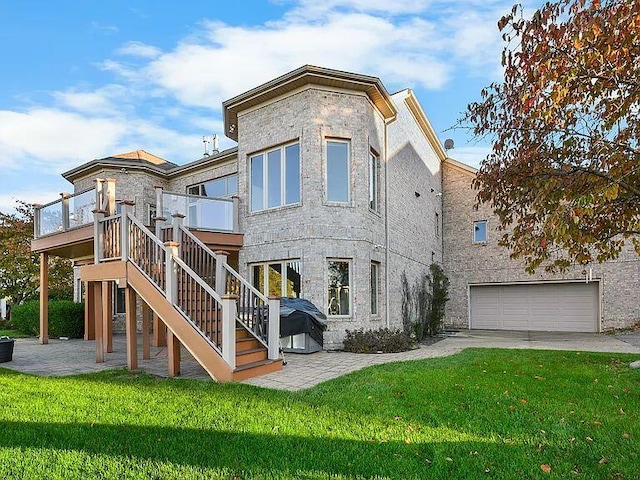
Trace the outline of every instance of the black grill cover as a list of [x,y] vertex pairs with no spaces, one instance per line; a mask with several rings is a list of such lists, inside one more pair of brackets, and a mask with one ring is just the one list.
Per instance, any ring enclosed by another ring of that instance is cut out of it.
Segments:
[[322,332],[327,329],[326,320],[326,315],[319,311],[316,306],[306,299],[292,298],[281,298],[280,303],[280,337],[283,337],[305,333],[309,334],[319,345],[323,346],[323,336]]

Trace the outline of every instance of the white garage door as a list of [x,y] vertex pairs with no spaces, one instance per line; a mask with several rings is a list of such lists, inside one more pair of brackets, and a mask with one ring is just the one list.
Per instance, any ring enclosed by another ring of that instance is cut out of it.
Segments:
[[554,283],[470,286],[470,328],[477,329],[586,332],[598,332],[598,282],[589,283]]

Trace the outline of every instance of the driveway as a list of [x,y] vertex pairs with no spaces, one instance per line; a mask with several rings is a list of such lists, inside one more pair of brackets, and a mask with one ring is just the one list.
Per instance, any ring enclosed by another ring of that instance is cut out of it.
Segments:
[[[630,353],[637,353],[640,360],[640,333],[616,336],[604,334],[524,332],[464,330],[433,344],[409,351],[395,354],[357,354],[342,352],[319,352],[312,354],[286,354],[287,365],[281,371],[248,380],[244,383],[270,388],[294,391],[311,387],[319,383],[371,365],[400,361],[448,356],[472,347],[491,348],[536,349]],[[93,342],[80,340],[51,340],[49,345],[40,345],[35,338],[15,340],[14,361],[0,364],[1,367],[38,375],[55,376],[92,372],[112,368],[120,368],[126,366],[126,349],[123,335],[115,335],[114,340],[114,353],[106,354],[106,363],[95,364],[95,348]],[[150,360],[139,360],[139,368],[159,376],[167,376],[167,365],[166,348],[152,348]],[[182,352],[181,377],[207,380],[211,379],[200,366],[183,348]]]

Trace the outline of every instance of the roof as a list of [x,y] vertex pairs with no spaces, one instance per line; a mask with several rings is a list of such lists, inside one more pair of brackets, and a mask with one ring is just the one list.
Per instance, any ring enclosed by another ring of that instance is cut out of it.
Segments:
[[444,163],[449,165],[457,169],[474,175],[477,174],[478,170],[477,169],[473,167],[453,159],[449,157],[447,157],[444,161]]
[[143,150],[135,150],[135,151],[118,154],[111,156],[92,160],[61,174],[65,179],[72,182],[78,178],[85,175],[94,170],[102,167],[125,168],[129,168],[138,169],[158,174],[161,174],[178,167],[178,165]]
[[223,112],[225,133],[228,137],[237,141],[237,121],[238,113],[255,106],[276,98],[303,86],[311,84],[341,89],[353,90],[366,93],[385,119],[395,118],[396,110],[389,94],[379,78],[375,77],[310,65],[306,65],[223,102]]

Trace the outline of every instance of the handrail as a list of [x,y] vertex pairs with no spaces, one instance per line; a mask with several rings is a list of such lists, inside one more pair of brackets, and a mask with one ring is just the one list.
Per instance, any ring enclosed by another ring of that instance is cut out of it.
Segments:
[[121,258],[120,230],[121,226],[121,214],[116,214],[109,217],[102,218],[97,219],[98,225],[98,233],[94,241],[99,242],[100,247],[98,261],[113,260]]
[[163,210],[162,214],[167,218],[176,213],[184,215],[186,225],[191,228],[197,228],[202,230],[206,230],[226,232],[233,232],[235,225],[235,216],[236,204],[233,199],[192,195],[162,191],[162,206]]
[[268,298],[256,289],[224,261],[220,261],[219,257],[184,226],[180,226],[179,230],[181,234],[182,256],[186,259],[190,250],[187,245],[187,241],[198,247],[200,252],[192,254],[188,258],[202,260],[204,255],[203,263],[197,266],[190,265],[193,270],[206,270],[206,267],[212,265],[208,262],[214,261],[215,271],[219,268],[231,275],[224,275],[219,279],[224,283],[216,286],[218,273],[212,277],[205,272],[205,276],[210,280],[208,284],[222,294],[232,294],[238,296],[236,301],[237,307],[236,311],[237,319],[268,349],[269,335],[268,329],[269,307]]
[[[43,205],[34,206],[34,238],[39,238],[48,235],[64,232],[88,225],[93,222],[93,211],[96,207],[95,195],[90,199],[83,199],[82,196],[96,191],[95,187],[71,194],[63,193],[61,198]],[[78,207],[75,203],[77,199],[83,200]]]
[[[201,241],[186,228],[180,224],[178,232],[179,236],[178,240],[181,246],[181,257],[199,277],[201,277],[211,288],[220,290],[216,284],[217,258],[215,254]],[[226,291],[221,293],[227,293]]]

